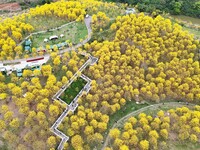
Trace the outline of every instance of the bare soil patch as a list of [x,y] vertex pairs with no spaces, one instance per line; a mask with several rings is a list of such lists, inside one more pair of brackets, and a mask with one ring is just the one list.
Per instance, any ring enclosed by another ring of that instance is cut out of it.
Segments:
[[12,11],[16,11],[21,10],[21,6],[17,3],[8,3],[4,4],[0,4],[0,10]]

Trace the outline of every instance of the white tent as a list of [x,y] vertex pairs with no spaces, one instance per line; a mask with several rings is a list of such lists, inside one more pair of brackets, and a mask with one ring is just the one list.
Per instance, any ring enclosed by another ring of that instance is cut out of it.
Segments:
[[58,36],[54,35],[49,37],[50,40],[57,39],[58,39]]
[[64,34],[61,34],[60,36],[61,38],[64,37]]
[[126,13],[127,14],[135,14],[136,12],[137,11],[133,8],[127,8]]
[[48,42],[48,39],[46,38],[45,37],[44,42]]

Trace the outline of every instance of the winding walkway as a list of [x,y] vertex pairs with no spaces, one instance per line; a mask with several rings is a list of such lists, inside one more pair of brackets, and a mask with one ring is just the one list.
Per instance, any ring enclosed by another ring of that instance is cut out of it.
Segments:
[[[69,105],[66,104],[63,100],[59,98],[61,94],[65,91],[66,88],[70,86],[70,85],[78,75],[78,71],[79,72],[81,73],[86,67],[90,65],[95,65],[93,64],[97,63],[98,60],[99,59],[94,57],[89,54],[85,53],[81,53],[82,55],[87,56],[89,55],[89,59],[84,63],[68,82],[68,83],[63,86],[62,87],[52,98],[54,100],[58,99],[61,103],[65,103],[67,106],[64,111],[55,122],[50,129],[54,134],[58,136],[62,139],[58,147],[57,148],[58,150],[62,150],[66,141],[68,141],[69,137],[65,135],[65,134],[58,130],[58,127],[63,120],[68,114],[70,111],[74,112],[78,106],[78,98],[82,96],[83,92],[84,92],[88,93],[91,87],[91,79],[82,74],[81,75],[80,77],[87,81],[87,83],[84,87],[77,95]],[[3,61],[0,62],[0,68],[5,68],[6,70],[10,70],[23,69],[32,62],[27,62],[27,60],[41,58],[41,56],[36,56],[38,57],[33,57],[26,59],[7,60]],[[74,50],[82,46],[86,43],[91,39],[92,31],[90,24],[92,19],[90,15],[89,17],[84,19],[85,24],[87,28],[88,34],[87,38],[73,47],[69,47],[63,50],[61,50],[59,51],[59,55],[60,55],[68,51]],[[47,53],[43,55],[44,59],[42,60],[37,61],[37,63],[41,65],[45,63],[49,60],[50,56],[50,54],[47,54]],[[28,36],[21,42],[18,45],[22,44],[24,41],[32,35],[45,32],[47,31],[42,31],[34,33],[33,33]],[[59,27],[59,28],[63,28],[62,27],[70,24],[76,22],[74,21],[69,23],[68,23]],[[9,65],[4,66],[5,63],[11,64]],[[12,65],[14,63],[18,63],[20,64]],[[58,28],[52,30],[52,31],[57,29]]]
[[[180,107],[183,106],[187,105],[186,104],[185,102],[165,102],[164,105],[162,104],[164,103],[160,103],[152,105],[147,106],[132,112],[128,114],[120,119],[115,123],[114,124],[110,130],[109,128],[109,131],[111,130],[124,124],[125,121],[132,116],[138,115],[139,114],[143,112],[148,110],[148,109],[152,110],[159,109],[159,106],[164,106],[166,105],[167,107],[167,105]],[[107,145],[108,145],[110,139],[109,134],[109,132],[108,133],[106,139],[101,150],[104,150]],[[194,106],[196,104],[193,104],[189,103],[190,106]]]
[[69,137],[67,136],[62,132],[58,130],[58,127],[66,116],[68,115],[70,111],[74,112],[78,106],[78,98],[82,96],[84,92],[88,93],[91,87],[91,79],[90,79],[86,76],[82,74],[81,75],[80,77],[84,79],[87,83],[81,91],[80,91],[69,105],[66,103],[61,99],[60,100],[60,95],[67,89],[76,78],[77,76],[78,78],[78,73],[82,73],[82,72],[86,67],[90,65],[95,65],[93,64],[97,63],[98,59],[86,53],[82,53],[82,55],[89,55],[89,58],[79,69],[63,87],[51,98],[54,100],[58,100],[62,103],[67,105],[67,106],[64,111],[60,116],[55,122],[50,129],[54,134],[58,136],[62,139],[58,147],[57,148],[58,150],[62,150],[64,146],[65,142],[67,142],[69,139]]

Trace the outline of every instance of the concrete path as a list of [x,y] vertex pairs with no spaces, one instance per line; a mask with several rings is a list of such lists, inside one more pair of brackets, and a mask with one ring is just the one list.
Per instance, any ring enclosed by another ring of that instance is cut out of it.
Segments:
[[[159,104],[150,105],[137,110],[130,113],[120,119],[115,123],[114,124],[111,129],[109,129],[106,139],[103,146],[101,150],[104,150],[106,146],[107,146],[110,139],[109,135],[109,131],[112,129],[116,128],[123,125],[127,119],[131,117],[131,116],[135,116],[149,109],[153,110],[158,109],[159,109],[159,106],[163,106],[163,103],[157,103]],[[164,106],[167,105],[175,106],[179,107],[186,106],[186,103],[184,102],[166,102],[165,101]],[[189,103],[190,106],[194,106],[196,104],[193,104]]]

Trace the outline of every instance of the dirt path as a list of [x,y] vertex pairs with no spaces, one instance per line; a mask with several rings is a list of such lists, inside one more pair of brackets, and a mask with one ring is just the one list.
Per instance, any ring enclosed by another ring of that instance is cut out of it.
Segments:
[[[175,107],[181,107],[186,105],[186,103],[184,102],[167,102],[169,103],[164,103],[164,105],[163,104],[163,103],[156,104],[144,107],[138,110],[132,112],[125,116],[120,119],[115,123],[114,124],[110,130],[114,128],[122,126],[126,120],[132,116],[135,116],[145,111],[149,110],[153,110],[160,109],[159,107],[161,106],[166,106],[170,107],[168,106]],[[110,139],[109,136],[109,130],[105,141],[101,150],[104,150],[106,146],[107,146]],[[190,104],[188,105],[193,106],[195,105],[190,103]]]

